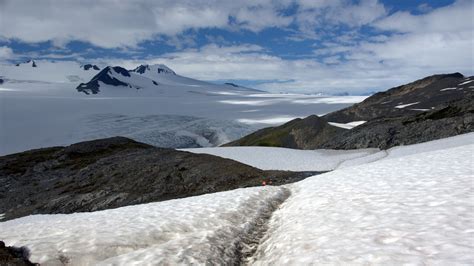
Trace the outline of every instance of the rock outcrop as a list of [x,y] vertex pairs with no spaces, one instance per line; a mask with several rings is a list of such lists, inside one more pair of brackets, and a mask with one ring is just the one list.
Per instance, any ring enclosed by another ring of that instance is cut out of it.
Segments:
[[4,220],[34,214],[67,213],[102,210],[124,206],[179,198],[251,186],[261,185],[263,181],[272,181],[273,185],[297,181],[315,173],[296,173],[280,171],[264,171],[232,160],[210,155],[192,153],[163,148],[158,148],[121,137],[82,142],[65,147],[54,147],[34,150],[0,157],[0,213],[4,213]]

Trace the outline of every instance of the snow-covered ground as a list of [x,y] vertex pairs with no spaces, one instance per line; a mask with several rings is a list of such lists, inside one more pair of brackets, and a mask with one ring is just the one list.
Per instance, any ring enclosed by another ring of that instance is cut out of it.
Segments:
[[453,137],[407,146],[394,147],[388,150],[370,149],[346,150],[326,150],[322,149],[314,150],[302,150],[273,147],[223,147],[201,148],[181,149],[188,152],[209,154],[238,161],[265,170],[313,171],[326,171],[368,163],[382,159],[392,158],[429,151],[437,149],[443,149],[460,146],[471,143],[474,138],[474,133],[470,133]]
[[89,213],[80,213],[65,215],[36,215],[0,223],[0,238],[9,245],[26,245],[31,251],[31,260],[46,265],[63,265],[62,262],[67,262],[71,265],[152,265],[203,264],[210,261],[215,265],[225,265],[232,261],[240,240],[255,227],[255,220],[261,213],[271,210],[273,202],[282,201],[286,196],[282,188],[273,187],[241,189],[164,202],[145,204]]
[[[229,85],[219,85],[172,74],[156,74],[153,78],[159,85],[138,89],[126,87],[115,87],[102,84],[100,93],[96,95],[87,95],[77,92],[75,88],[81,83],[89,81],[99,71],[91,69],[84,71],[78,63],[37,61],[35,69],[27,64],[18,66],[0,66],[0,75],[5,81],[0,87],[0,155],[12,153],[34,148],[71,144],[80,141],[120,135],[158,146],[182,148],[182,147],[215,146],[244,136],[260,128],[272,125],[279,125],[297,117],[305,117],[312,114],[325,114],[348,106],[365,98],[360,96],[334,97],[326,97],[315,95],[285,94],[272,94]],[[139,85],[143,83],[135,80],[133,85]]]
[[342,150],[301,150],[284,148],[270,147],[216,147],[212,148],[204,148],[182,149],[194,153],[203,153],[231,159],[265,170],[278,170],[301,171],[327,171],[335,169],[344,162],[358,159],[360,163],[369,156],[379,152],[378,149]]
[[301,181],[291,186],[292,195],[273,216],[270,222],[270,229],[264,242],[260,246],[256,256],[256,265],[302,265],[313,264],[402,265],[471,265],[474,260],[474,179],[473,140],[471,134],[471,142],[458,147],[413,154],[409,147],[403,147],[410,155],[391,158],[376,162],[338,170]]
[[310,264],[393,265],[405,264],[416,265],[470,265],[474,259],[474,157],[474,133],[415,145],[399,147],[383,152],[368,154],[373,162],[348,160],[349,164],[328,173],[307,178],[303,181],[282,187],[260,187],[243,189],[157,203],[146,204],[96,212],[64,215],[36,215],[0,223],[0,237],[7,245],[26,246],[31,250],[32,260],[47,265],[68,261],[71,265],[96,264],[132,265],[167,263],[172,264],[225,264],[236,259],[235,247],[245,243],[244,238],[260,224],[256,220],[288,196],[287,190],[292,193],[274,213],[268,223],[268,229],[251,260],[254,265],[306,265]]

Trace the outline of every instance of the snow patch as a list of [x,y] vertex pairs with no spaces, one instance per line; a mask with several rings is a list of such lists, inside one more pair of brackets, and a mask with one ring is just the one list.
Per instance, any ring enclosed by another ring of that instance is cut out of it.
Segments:
[[439,90],[441,91],[445,91],[454,90],[458,89],[455,87],[451,87],[453,88],[446,88]]
[[470,80],[463,82],[457,85],[459,86],[464,85],[469,83],[474,82],[474,80]]
[[404,104],[395,106],[395,108],[401,109],[409,106],[415,105],[421,102],[413,102],[415,103]]
[[355,127],[363,124],[367,122],[368,121],[352,121],[354,122],[344,123],[328,122],[330,125],[346,129],[351,129]]
[[222,103],[234,105],[242,105],[257,106],[268,105],[273,103],[273,101],[271,100],[221,100],[220,103]]
[[0,92],[3,91],[16,91],[18,90],[7,88],[0,88]]
[[245,118],[237,119],[237,121],[244,124],[253,125],[260,124],[275,125],[279,125],[295,119],[299,117],[294,117],[282,116],[280,117],[274,117],[257,119],[253,119]]
[[364,100],[370,96],[335,96],[333,97],[322,97],[306,99],[297,99],[292,101],[293,103],[306,104],[323,103],[330,104],[351,103],[358,103]]
[[424,111],[429,111],[432,109],[411,109],[409,110],[419,111],[426,112]]

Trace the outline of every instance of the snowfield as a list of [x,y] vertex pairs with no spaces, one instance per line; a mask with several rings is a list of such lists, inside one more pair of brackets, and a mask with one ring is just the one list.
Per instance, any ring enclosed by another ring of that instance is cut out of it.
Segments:
[[473,142],[474,137],[474,133],[471,133],[438,140],[407,146],[394,147],[388,150],[380,150],[375,148],[369,149],[347,150],[332,150],[328,149],[308,150],[303,150],[273,147],[223,147],[201,148],[181,149],[184,151],[208,154],[230,159],[265,170],[311,171],[328,171],[367,163],[383,159],[392,158],[435,150],[461,146]]
[[268,236],[260,246],[256,258],[256,265],[278,265],[336,264],[421,265],[470,265],[474,260],[474,230],[473,143],[458,147],[410,155],[343,169],[306,179],[291,186],[292,195],[272,217]]
[[285,148],[271,147],[216,147],[214,148],[206,148],[182,149],[189,152],[209,154],[230,159],[265,170],[278,170],[301,171],[327,171],[335,169],[344,162],[358,159],[362,164],[365,158],[380,151],[377,149],[344,150],[301,150]]
[[[408,264],[413,265],[470,265],[474,260],[474,157],[474,133],[415,145],[397,147],[342,162],[339,168],[331,172],[311,177],[296,183],[280,187],[255,187],[163,202],[139,205],[95,212],[64,215],[35,215],[0,223],[0,237],[7,245],[26,246],[31,250],[31,260],[46,265],[56,265],[67,260],[72,265],[97,264],[132,265],[153,264],[227,264],[242,262],[258,265],[303,265],[314,264],[365,265],[369,264],[388,265]],[[266,228],[258,246],[254,246],[256,236]],[[268,156],[269,161],[277,157]]]

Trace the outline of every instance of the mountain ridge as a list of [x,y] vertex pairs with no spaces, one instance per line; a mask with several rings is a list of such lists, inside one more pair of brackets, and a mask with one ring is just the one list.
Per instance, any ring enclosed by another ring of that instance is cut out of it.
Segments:
[[[361,102],[341,110],[330,113],[316,119],[312,116],[302,119],[296,119],[278,127],[265,128],[239,139],[223,145],[224,146],[272,146],[303,149],[315,149],[324,148],[329,149],[388,148],[399,145],[413,144],[474,131],[473,115],[474,111],[473,95],[474,87],[470,84],[474,81],[474,77],[464,77],[461,73],[457,73],[432,75],[407,84],[395,87],[383,92],[377,93]],[[286,140],[297,132],[306,132],[299,141],[291,143]],[[320,132],[320,127],[326,127],[327,131],[334,134],[330,137]],[[344,130],[336,130],[339,126],[343,127],[347,125]],[[352,122],[356,126],[349,126]]]

